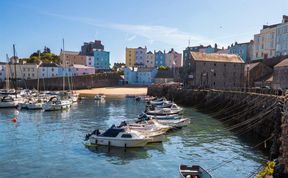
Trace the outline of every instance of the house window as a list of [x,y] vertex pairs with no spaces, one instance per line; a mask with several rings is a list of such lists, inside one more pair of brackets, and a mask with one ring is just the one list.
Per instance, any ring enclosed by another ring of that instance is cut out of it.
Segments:
[[216,73],[214,71],[214,75],[216,78]]
[[216,66],[216,63],[214,63],[214,66]]

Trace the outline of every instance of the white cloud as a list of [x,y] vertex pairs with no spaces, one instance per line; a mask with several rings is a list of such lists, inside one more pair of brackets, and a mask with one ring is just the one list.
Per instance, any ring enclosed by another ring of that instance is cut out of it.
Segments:
[[136,37],[136,35],[134,35],[130,36],[127,40],[128,41],[133,41]]
[[181,31],[178,28],[158,25],[139,25],[129,24],[107,23],[100,23],[95,20],[90,18],[74,17],[65,16],[57,14],[47,13],[43,13],[46,15],[52,16],[68,20],[75,21],[89,25],[103,28],[107,28],[122,31],[133,35],[128,38],[127,41],[131,41],[135,39],[137,35],[146,38],[149,44],[156,42],[158,42],[166,44],[177,49],[182,49],[187,47],[189,39],[191,45],[197,45],[202,44],[206,45],[209,44],[213,44],[213,41],[201,36]]

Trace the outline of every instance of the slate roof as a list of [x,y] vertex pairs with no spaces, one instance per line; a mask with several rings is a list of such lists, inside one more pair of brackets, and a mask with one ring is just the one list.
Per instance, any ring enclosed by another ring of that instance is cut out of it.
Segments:
[[39,67],[58,67],[58,65],[54,63],[41,63]]
[[273,67],[288,67],[288,58],[285,59]]
[[196,61],[202,61],[219,62],[223,62],[240,63],[244,63],[244,61],[238,55],[232,54],[227,54],[209,53],[209,54],[197,52],[191,52],[191,54],[192,58]]

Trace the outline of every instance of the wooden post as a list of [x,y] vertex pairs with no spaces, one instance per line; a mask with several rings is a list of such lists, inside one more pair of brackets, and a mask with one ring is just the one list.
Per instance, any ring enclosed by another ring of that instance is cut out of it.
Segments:
[[279,161],[280,159],[280,164],[284,165],[284,173],[288,174],[288,94],[286,94],[284,100],[283,108],[282,125],[281,123],[282,133],[280,138],[281,144],[280,150],[281,154]]

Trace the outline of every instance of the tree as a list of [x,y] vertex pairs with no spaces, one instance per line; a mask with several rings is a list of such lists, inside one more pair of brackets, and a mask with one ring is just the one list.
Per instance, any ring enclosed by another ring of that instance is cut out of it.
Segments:
[[159,70],[167,70],[170,69],[166,66],[159,66]]

